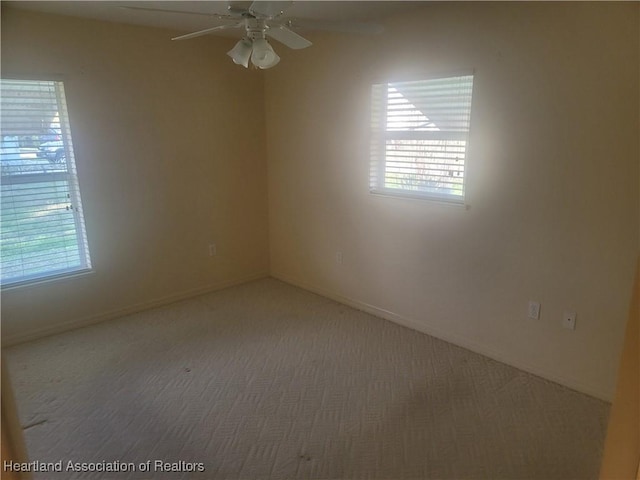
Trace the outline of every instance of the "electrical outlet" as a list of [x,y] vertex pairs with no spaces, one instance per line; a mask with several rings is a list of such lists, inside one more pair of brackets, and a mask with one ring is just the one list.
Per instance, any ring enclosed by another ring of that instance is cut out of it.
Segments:
[[574,312],[564,312],[562,320],[562,324],[563,328],[573,330],[575,330],[576,326],[576,313]]
[[540,303],[536,301],[530,301],[529,303],[528,316],[531,319],[535,319],[535,320],[539,319],[540,315]]
[[343,263],[343,255],[342,251],[337,251],[335,255],[336,263],[340,265],[344,264]]
[[215,243],[211,243],[210,245],[209,243],[209,256],[216,256],[217,254],[217,250],[216,245]]

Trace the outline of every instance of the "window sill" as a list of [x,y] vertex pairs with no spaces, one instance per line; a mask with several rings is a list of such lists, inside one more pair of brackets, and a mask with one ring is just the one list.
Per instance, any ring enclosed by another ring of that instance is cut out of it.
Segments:
[[71,272],[60,273],[60,274],[34,279],[25,280],[1,286],[0,289],[2,292],[31,287],[37,287],[52,283],[58,283],[73,280],[80,277],[84,277],[94,273],[93,269],[88,268],[88,269],[75,270]]
[[444,205],[463,208],[466,210],[470,210],[470,205],[468,204],[462,199],[455,197],[434,196],[405,193],[396,191],[380,190],[370,190],[369,193],[374,196],[379,197],[387,197],[406,200],[410,200]]

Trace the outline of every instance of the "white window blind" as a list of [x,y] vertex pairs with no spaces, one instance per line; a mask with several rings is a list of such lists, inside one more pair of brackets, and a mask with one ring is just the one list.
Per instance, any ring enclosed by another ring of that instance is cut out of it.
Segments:
[[473,75],[466,75],[417,81],[377,84],[372,86],[372,130],[370,184],[370,191],[376,193],[422,197],[464,203],[465,167],[470,120],[473,83]]
[[1,282],[3,287],[89,270],[91,266],[83,219],[63,83],[55,81],[1,79],[0,84],[1,115],[0,128],[1,230],[0,234]]

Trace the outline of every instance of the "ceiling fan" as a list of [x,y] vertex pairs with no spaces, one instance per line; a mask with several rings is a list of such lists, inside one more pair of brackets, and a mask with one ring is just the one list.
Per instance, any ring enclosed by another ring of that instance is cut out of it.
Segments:
[[172,40],[185,40],[225,30],[236,29],[244,29],[245,33],[242,39],[227,53],[235,63],[248,68],[249,62],[261,69],[271,68],[279,62],[280,58],[269,43],[266,37],[274,39],[292,49],[302,49],[311,46],[311,42],[292,30],[292,28],[302,28],[343,32],[348,33],[379,33],[384,29],[381,25],[365,23],[322,21],[287,18],[283,17],[285,10],[292,5],[294,1],[268,1],[261,0],[250,2],[238,2],[228,1],[227,14],[192,12],[129,6],[120,7],[132,10],[141,10],[170,13],[204,15],[227,22],[232,22],[172,38]]

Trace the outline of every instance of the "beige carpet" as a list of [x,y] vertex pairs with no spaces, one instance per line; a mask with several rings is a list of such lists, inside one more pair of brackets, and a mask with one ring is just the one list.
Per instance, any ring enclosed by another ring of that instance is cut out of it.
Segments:
[[14,347],[6,351],[31,459],[50,462],[133,462],[137,465],[148,460],[204,462],[204,473],[40,473],[35,479],[109,478],[284,479],[408,478],[563,479],[597,477],[608,412],[608,404],[468,351],[272,279],[265,279],[165,307]]

